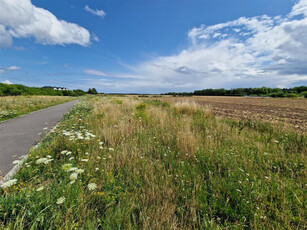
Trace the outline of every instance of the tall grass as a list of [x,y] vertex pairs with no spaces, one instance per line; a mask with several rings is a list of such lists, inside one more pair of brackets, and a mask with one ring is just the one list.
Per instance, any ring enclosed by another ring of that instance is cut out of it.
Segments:
[[[17,184],[0,190],[0,228],[25,229],[205,229],[233,228],[238,229],[277,229],[302,229],[306,228],[306,143],[306,135],[274,128],[267,124],[257,123],[253,124],[216,119],[209,110],[192,104],[167,104],[130,98],[92,97],[78,104],[65,118],[55,132],[45,139],[41,147],[31,152],[29,158],[15,177],[18,181]],[[77,179],[71,177],[76,167],[85,171],[77,174]],[[37,161],[42,158],[49,159],[47,163],[38,164]],[[66,198],[62,204],[56,204],[60,197]],[[90,190],[88,184],[98,185],[96,189]]]
[[0,121],[6,120],[12,118],[34,111],[48,107],[54,105],[60,104],[69,101],[73,99],[72,97],[52,96],[7,96],[5,97],[0,97]]

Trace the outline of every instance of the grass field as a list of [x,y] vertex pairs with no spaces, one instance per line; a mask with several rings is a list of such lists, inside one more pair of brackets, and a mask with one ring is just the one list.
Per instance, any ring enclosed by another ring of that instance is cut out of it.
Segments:
[[88,97],[75,106],[53,133],[44,140],[39,148],[30,153],[29,157],[15,177],[0,187],[0,229],[196,229],[220,229],[224,228],[239,229],[307,229],[306,219],[306,162],[307,139],[305,134],[273,127],[268,123],[245,121],[237,121],[215,117],[211,110],[192,102],[178,102],[170,103],[157,100],[143,100],[136,98],[120,97]]
[[25,114],[41,109],[51,106],[63,103],[69,101],[73,99],[73,97],[53,96],[7,96],[5,97],[0,97],[0,121],[6,120],[9,119]]

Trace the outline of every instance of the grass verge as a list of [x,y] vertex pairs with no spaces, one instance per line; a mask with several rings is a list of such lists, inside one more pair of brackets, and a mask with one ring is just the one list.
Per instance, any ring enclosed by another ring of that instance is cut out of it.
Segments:
[[6,120],[25,114],[38,110],[69,101],[73,100],[74,98],[73,97],[53,96],[7,96],[5,97],[0,97],[0,122]]

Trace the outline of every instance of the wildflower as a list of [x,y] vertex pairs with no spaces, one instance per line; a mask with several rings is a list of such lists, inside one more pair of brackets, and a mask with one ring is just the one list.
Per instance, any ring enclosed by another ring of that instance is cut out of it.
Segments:
[[48,162],[48,158],[41,158],[37,160],[36,163],[37,164],[42,164],[46,162],[47,160]]
[[36,191],[42,191],[44,188],[44,186],[42,186],[38,188],[37,187]]
[[56,204],[61,205],[59,204],[63,204],[66,199],[63,195],[62,197],[58,198],[56,202]]
[[43,130],[47,130],[48,128],[49,127],[45,127],[44,129],[43,127]]
[[94,183],[89,183],[88,185],[88,189],[91,191],[95,190],[97,187],[98,186]]
[[69,151],[65,150],[60,153],[63,154],[63,155],[67,153]]
[[99,145],[103,145],[104,143],[103,142],[99,142]]
[[17,179],[13,179],[9,180],[1,185],[2,188],[6,188],[16,184],[17,183]]
[[84,172],[84,170],[82,169],[78,169],[74,171],[79,174],[80,174]]
[[68,172],[76,171],[78,168],[76,167],[70,167],[72,168],[68,169]]
[[54,160],[52,159],[47,159],[44,163],[45,165]]
[[236,189],[237,191],[241,193],[242,191],[238,189]]
[[108,148],[109,151],[114,151],[114,148]]
[[70,157],[69,160],[70,161],[74,159],[74,157]]
[[90,153],[86,152],[85,155],[88,155]]
[[69,155],[71,155],[71,153],[73,152],[70,151],[66,152],[67,157]]
[[74,184],[75,182],[75,180],[74,180],[70,182],[70,184]]
[[99,169],[100,168],[95,168],[96,173]]
[[51,158],[53,157],[49,155],[45,156],[50,159]]
[[13,164],[18,164],[22,161],[20,160],[17,160],[13,161]]
[[88,162],[88,159],[81,159],[82,162]]
[[75,181],[77,179],[78,175],[78,173],[72,173],[69,178],[70,180]]

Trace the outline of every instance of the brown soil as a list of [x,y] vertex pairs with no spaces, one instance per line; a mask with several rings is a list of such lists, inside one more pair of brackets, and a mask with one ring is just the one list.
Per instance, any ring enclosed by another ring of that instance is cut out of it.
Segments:
[[205,96],[183,97],[173,97],[165,96],[160,98],[154,98],[170,102],[183,101],[194,101],[199,104],[210,107],[215,115],[235,119],[248,119],[259,120],[267,122],[271,122],[277,124],[284,124],[285,126],[289,126],[299,131],[306,132],[307,130],[307,99],[295,99],[273,98],[259,98],[237,97],[223,97]]

